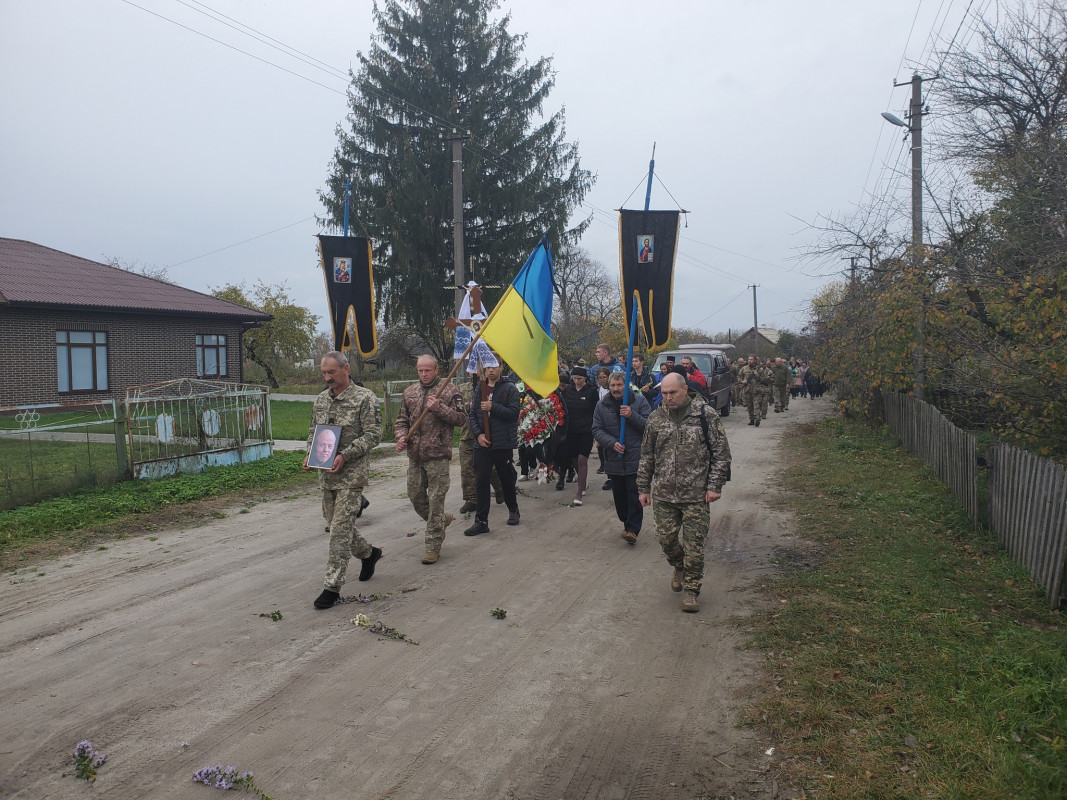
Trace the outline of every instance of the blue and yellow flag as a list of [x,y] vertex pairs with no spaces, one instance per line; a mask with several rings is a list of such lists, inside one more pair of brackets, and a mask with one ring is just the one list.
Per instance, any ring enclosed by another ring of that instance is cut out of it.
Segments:
[[551,336],[551,322],[553,302],[553,267],[548,242],[542,239],[481,328],[481,336],[497,354],[529,388],[543,397],[559,387],[557,346]]

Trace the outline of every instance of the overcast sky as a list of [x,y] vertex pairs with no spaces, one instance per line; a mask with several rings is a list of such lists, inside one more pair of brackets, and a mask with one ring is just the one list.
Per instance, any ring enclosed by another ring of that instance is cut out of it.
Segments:
[[[579,142],[582,164],[599,178],[580,213],[596,217],[582,245],[618,274],[617,207],[643,207],[645,178],[654,142],[656,165],[651,207],[687,209],[676,272],[673,325],[718,332],[752,325],[752,284],[758,284],[759,324],[799,331],[807,321],[808,301],[844,263],[813,264],[797,258],[816,238],[806,224],[820,215],[844,215],[872,195],[907,199],[909,157],[900,132],[878,116],[887,110],[904,117],[910,89],[892,85],[937,68],[935,50],[969,41],[976,14],[996,14],[996,0],[509,0],[512,33],[527,33],[527,58],[552,55],[557,75],[549,106],[566,108],[567,138]],[[0,236],[24,239],[87,258],[167,267],[171,281],[203,292],[227,283],[286,282],[294,299],[320,316],[319,330],[327,330],[326,297],[315,249],[317,201],[336,142],[335,126],[345,118],[345,72],[370,42],[373,28],[371,0],[0,0]],[[312,67],[210,18],[220,13],[322,63]]]

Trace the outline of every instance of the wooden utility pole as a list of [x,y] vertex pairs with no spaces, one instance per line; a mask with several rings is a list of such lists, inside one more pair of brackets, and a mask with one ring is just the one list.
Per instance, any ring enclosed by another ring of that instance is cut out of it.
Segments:
[[452,146],[452,189],[454,252],[454,267],[456,291],[455,306],[455,315],[459,315],[465,291],[464,287],[466,282],[464,274],[464,240],[463,191],[463,169],[462,154],[463,144],[470,138],[465,134],[460,135],[454,132],[448,139]]

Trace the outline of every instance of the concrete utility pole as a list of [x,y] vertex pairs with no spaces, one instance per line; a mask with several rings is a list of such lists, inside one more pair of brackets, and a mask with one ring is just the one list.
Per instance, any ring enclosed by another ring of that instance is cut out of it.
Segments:
[[454,133],[448,140],[452,145],[452,186],[454,249],[454,267],[456,291],[455,308],[455,313],[458,317],[465,292],[463,288],[466,282],[464,271],[464,247],[463,182],[463,173],[462,152],[463,144],[469,138],[466,134],[461,135]]
[[759,337],[757,318],[757,303],[756,290],[759,285],[749,285],[753,292],[753,343],[754,353],[759,360],[759,344],[758,335]]

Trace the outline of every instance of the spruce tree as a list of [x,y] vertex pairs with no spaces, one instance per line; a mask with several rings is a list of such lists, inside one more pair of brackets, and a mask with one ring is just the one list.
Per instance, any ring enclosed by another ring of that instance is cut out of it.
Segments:
[[[507,285],[544,233],[555,249],[577,241],[589,218],[568,229],[569,218],[593,184],[594,176],[581,168],[577,144],[565,141],[564,110],[545,111],[555,78],[549,57],[529,63],[524,56],[525,37],[509,33],[510,15],[492,19],[498,0],[380,0],[373,9],[377,30],[367,54],[360,53],[350,86],[348,118],[337,130],[338,140],[322,199],[327,210],[326,221],[340,228],[344,215],[344,183],[351,178],[350,233],[369,236],[374,249],[376,305],[385,326],[406,325],[423,337],[439,358],[450,355],[450,339],[441,324],[453,308],[455,295],[443,287],[454,282],[451,136],[465,134],[463,176],[465,252],[480,283]],[[486,292],[490,307],[502,292]]]

